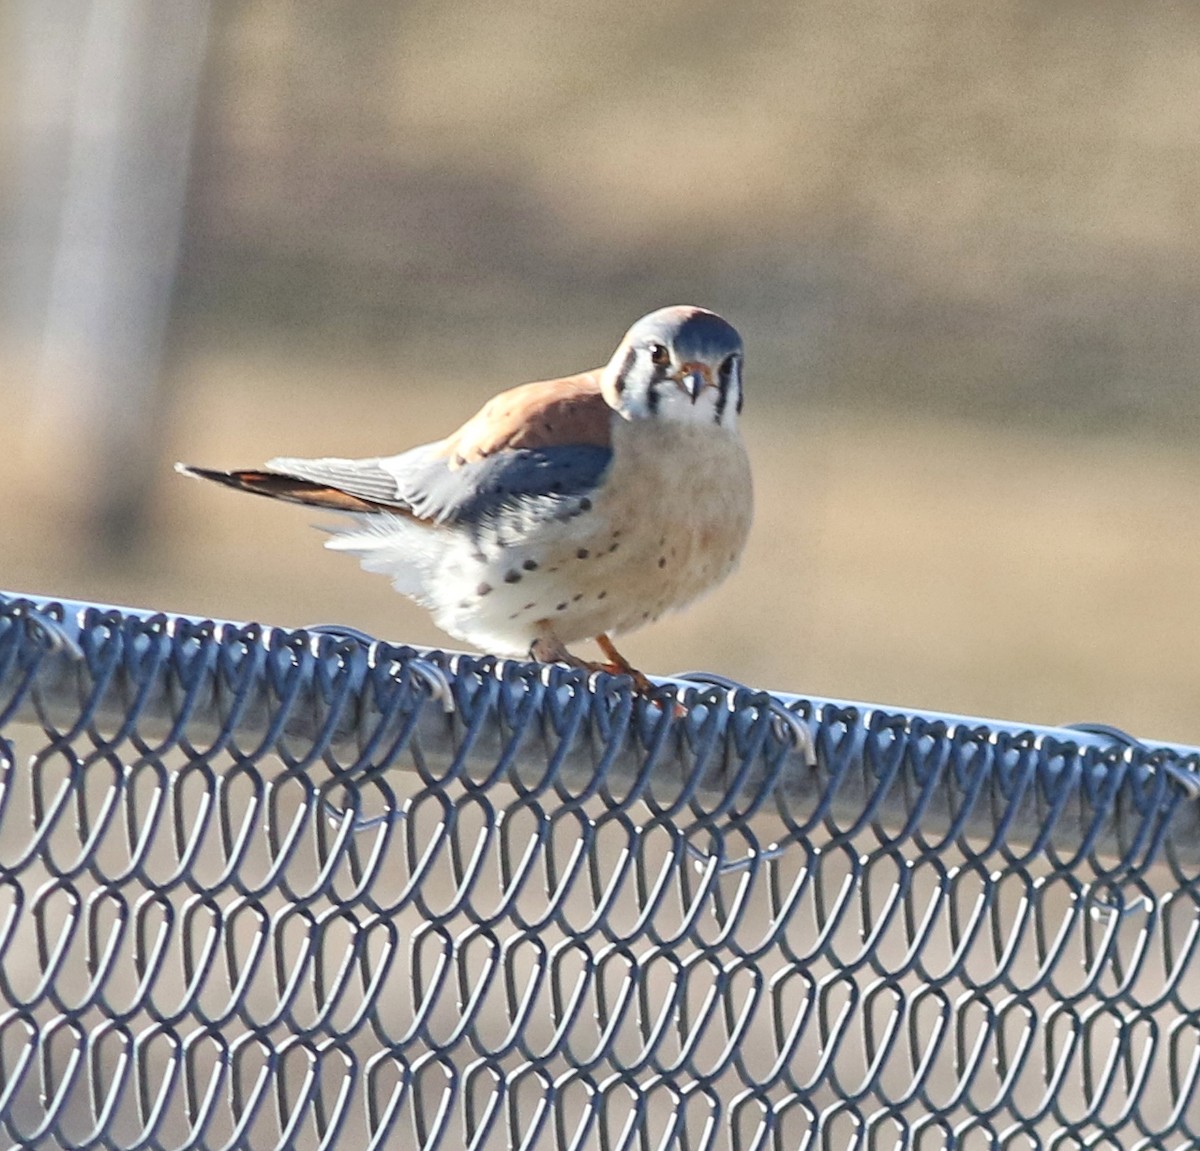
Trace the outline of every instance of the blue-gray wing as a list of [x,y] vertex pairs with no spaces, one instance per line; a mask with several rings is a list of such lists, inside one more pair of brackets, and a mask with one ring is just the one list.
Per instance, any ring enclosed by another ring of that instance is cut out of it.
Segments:
[[476,527],[501,524],[530,516],[571,510],[601,483],[612,461],[612,448],[593,444],[558,445],[508,449],[452,467],[440,442],[395,456],[360,460],[275,458],[267,463],[269,470],[341,491],[377,506],[379,511],[395,510],[435,523]]

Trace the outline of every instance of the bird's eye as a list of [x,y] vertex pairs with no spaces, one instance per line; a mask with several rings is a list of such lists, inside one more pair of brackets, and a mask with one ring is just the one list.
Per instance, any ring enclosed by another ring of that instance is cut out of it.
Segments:
[[666,346],[659,343],[655,343],[650,346],[650,354],[652,363],[656,366],[661,367],[667,367],[670,363],[670,353]]

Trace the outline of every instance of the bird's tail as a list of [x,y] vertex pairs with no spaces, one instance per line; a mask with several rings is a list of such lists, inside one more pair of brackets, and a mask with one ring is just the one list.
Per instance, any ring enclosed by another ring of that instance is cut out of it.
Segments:
[[289,502],[343,512],[369,513],[386,510],[396,513],[399,509],[361,498],[331,486],[273,471],[254,469],[224,471],[177,463],[174,469],[182,474],[218,483],[235,489]]

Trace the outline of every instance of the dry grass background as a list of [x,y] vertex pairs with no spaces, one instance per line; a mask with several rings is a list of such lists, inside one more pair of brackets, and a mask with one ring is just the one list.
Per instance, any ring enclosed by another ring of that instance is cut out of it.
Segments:
[[[750,402],[745,422],[755,466],[758,506],[755,530],[740,571],[701,604],[626,639],[632,659],[659,674],[698,666],[777,689],[1051,723],[1096,718],[1161,738],[1200,742],[1195,707],[1200,681],[1193,655],[1200,544],[1193,530],[1200,501],[1200,456],[1187,448],[1093,436],[1069,441],[1048,433],[944,420],[887,417]],[[405,642],[441,646],[448,642],[420,610],[347,558],[324,551],[307,512],[189,482],[169,471],[172,458],[221,465],[254,464],[275,453],[370,452],[435,437],[491,388],[422,375],[419,401],[391,370],[357,370],[353,403],[338,385],[343,365],[213,354],[188,361],[176,425],[160,447],[161,471],[148,545],[133,564],[98,561],[81,546],[80,511],[68,501],[29,516],[27,504],[1,510],[9,586],[68,596],[290,625],[337,621]],[[22,479],[1,463],[0,480],[10,492]]]
[[567,11],[542,5],[330,4],[314,9],[260,0],[213,11],[167,373],[172,402],[145,446],[121,462],[143,475],[149,529],[128,546],[94,546],[94,496],[106,482],[70,412],[46,412],[34,385],[36,325],[20,308],[0,347],[10,450],[0,455],[0,583],[13,588],[287,624],[340,620],[411,643],[443,643],[424,615],[344,558],[323,553],[302,512],[191,485],[169,471],[176,457],[216,465],[253,464],[275,454],[377,454],[443,434],[498,387],[603,361],[629,321],[651,307],[687,299],[721,309],[743,329],[750,351],[747,419],[759,495],[758,523],[741,572],[703,604],[626,641],[630,655],[654,673],[700,666],[783,690],[1048,722],[1102,719],[1153,737],[1200,743],[1197,607],[1200,395],[1193,378],[1200,347],[1199,226],[1194,177],[1200,129],[1190,107],[1200,69],[1200,10],[1193,5],[1037,4],[1014,0],[968,9],[938,0],[728,4],[610,0]]

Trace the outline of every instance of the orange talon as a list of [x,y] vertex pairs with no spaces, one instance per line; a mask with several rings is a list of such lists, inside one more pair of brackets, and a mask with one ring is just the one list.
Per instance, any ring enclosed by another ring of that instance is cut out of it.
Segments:
[[[633,667],[623,655],[618,651],[610,638],[606,634],[602,633],[594,638],[608,662],[602,667],[611,673],[628,675],[632,680],[636,694],[648,697],[655,691],[656,687],[643,672]],[[677,700],[674,704],[674,714],[677,719],[686,715],[686,710]],[[661,706],[663,701],[654,701]]]
[[639,694],[648,695],[653,692],[654,686],[645,674],[631,665],[628,661],[617,649],[607,634],[602,633],[594,638],[607,660],[604,668],[611,673],[628,675],[633,681],[636,690]]

